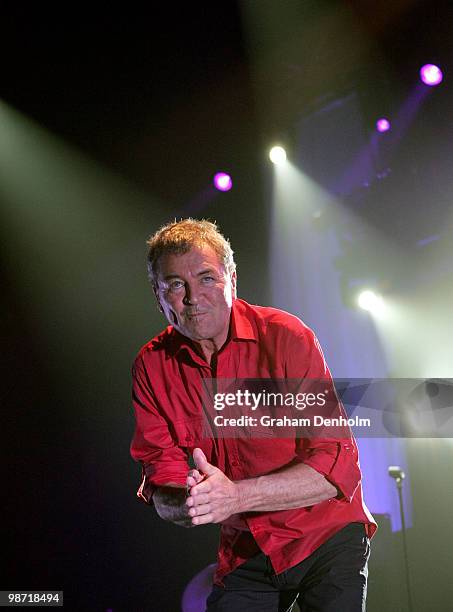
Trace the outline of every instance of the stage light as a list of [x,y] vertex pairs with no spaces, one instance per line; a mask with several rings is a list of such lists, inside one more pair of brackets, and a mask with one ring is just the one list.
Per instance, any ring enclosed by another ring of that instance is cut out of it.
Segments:
[[377,294],[370,290],[365,290],[360,293],[358,297],[358,303],[360,307],[364,309],[374,313],[378,312],[382,309],[383,305],[383,301],[381,296]]
[[277,165],[283,164],[286,161],[287,157],[286,152],[284,148],[280,146],[275,146],[273,147],[272,147],[269,153],[269,157],[272,162],[273,163]]
[[383,117],[379,119],[378,119],[376,123],[376,128],[378,132],[385,132],[389,130],[391,126],[389,120]]
[[435,86],[439,84],[443,80],[443,76],[442,72],[439,67],[433,64],[425,64],[420,70],[420,77],[423,82],[424,83],[429,86]]
[[217,189],[224,192],[229,191],[232,187],[232,181],[231,176],[224,172],[220,172],[215,174],[213,181],[216,188]]

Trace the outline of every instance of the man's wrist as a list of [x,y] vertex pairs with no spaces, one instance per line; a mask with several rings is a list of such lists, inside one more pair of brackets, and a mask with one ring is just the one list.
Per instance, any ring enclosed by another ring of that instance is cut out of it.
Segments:
[[239,514],[252,510],[249,506],[250,496],[250,491],[253,479],[248,479],[234,482],[236,488],[237,508],[238,508],[235,513]]

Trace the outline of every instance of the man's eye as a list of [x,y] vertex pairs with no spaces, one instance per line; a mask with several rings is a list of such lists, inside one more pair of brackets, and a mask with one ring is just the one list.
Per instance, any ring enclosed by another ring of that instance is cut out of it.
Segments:
[[175,280],[170,283],[169,288],[172,290],[176,290],[181,288],[184,284],[183,282],[179,280]]
[[202,282],[208,282],[208,283],[216,280],[215,279],[215,278],[211,276],[204,276],[202,280],[204,281]]

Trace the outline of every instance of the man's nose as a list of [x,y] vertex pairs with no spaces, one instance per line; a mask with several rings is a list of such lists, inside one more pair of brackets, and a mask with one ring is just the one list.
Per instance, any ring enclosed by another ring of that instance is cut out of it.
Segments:
[[198,302],[198,290],[196,286],[195,285],[191,285],[188,283],[186,283],[185,288],[185,294],[183,300],[184,305],[197,304]]

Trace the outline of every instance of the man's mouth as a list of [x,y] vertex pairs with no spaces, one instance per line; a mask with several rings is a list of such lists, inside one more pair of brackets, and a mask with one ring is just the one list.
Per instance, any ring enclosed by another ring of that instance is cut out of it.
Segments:
[[203,316],[207,314],[207,312],[200,312],[196,311],[198,312],[190,312],[186,313],[186,316],[190,319],[197,318]]

